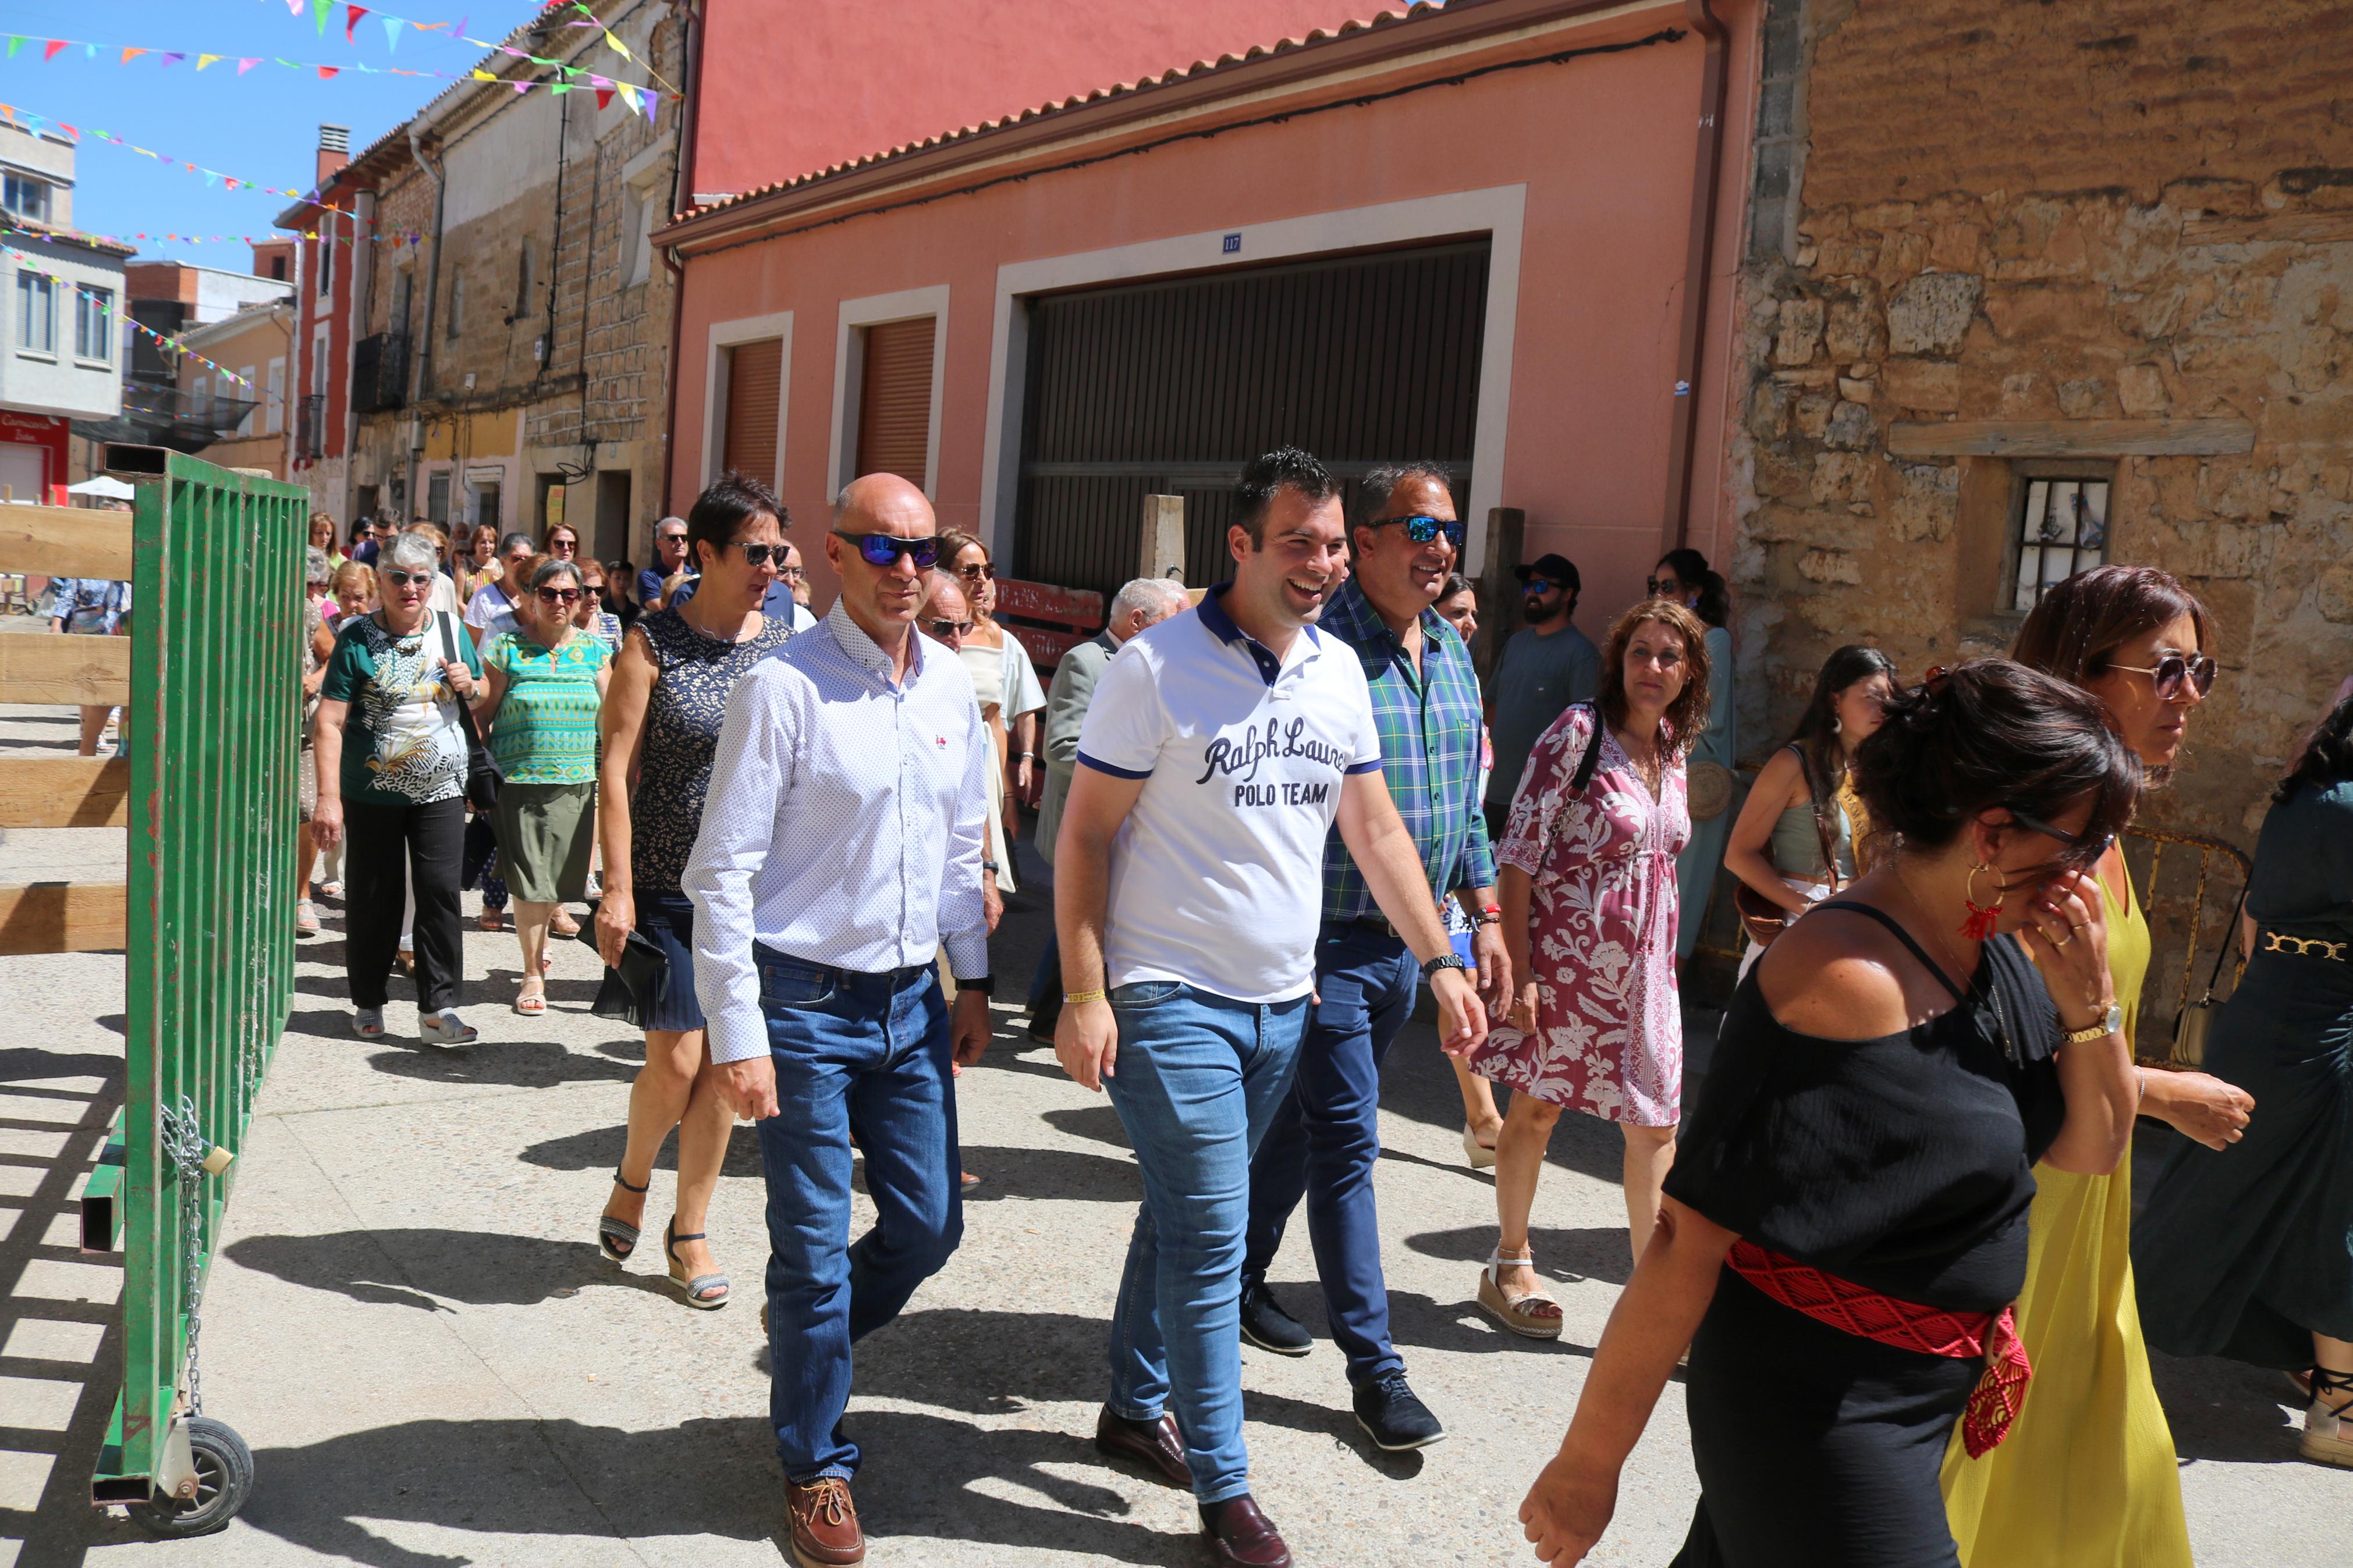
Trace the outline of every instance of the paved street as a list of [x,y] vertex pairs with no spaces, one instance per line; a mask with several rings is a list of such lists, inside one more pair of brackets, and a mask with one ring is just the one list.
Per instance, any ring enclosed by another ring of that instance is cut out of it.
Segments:
[[[351,1037],[340,974],[340,910],[327,905],[328,935],[303,946],[294,1012],[236,1182],[227,1245],[205,1306],[205,1405],[255,1448],[259,1480],[245,1514],[222,1536],[159,1548],[80,1501],[112,1387],[84,1388],[120,1272],[74,1252],[68,1209],[120,1081],[122,962],[118,954],[0,960],[0,989],[18,1030],[1,1058],[0,1205],[17,1205],[0,1258],[11,1289],[0,1397],[0,1506],[40,1510],[29,1542],[0,1542],[0,1563],[441,1564],[774,1564],[784,1558],[754,1291],[764,1251],[756,1143],[739,1129],[710,1229],[743,1299],[712,1315],[683,1309],[652,1261],[671,1178],[657,1177],[643,1258],[626,1272],[603,1262],[593,1243],[639,1047],[628,1029],[588,1016],[596,964],[585,946],[562,948],[544,1019],[508,1012],[518,965],[512,938],[469,932],[470,1015],[485,1039],[459,1054]],[[1190,1501],[1101,1462],[1083,1439],[1103,1389],[1103,1334],[1137,1184],[1115,1117],[1013,1029],[1011,1010],[988,1060],[961,1081],[966,1163],[980,1175],[962,1250],[899,1321],[861,1346],[849,1426],[870,1455],[857,1490],[878,1564],[1193,1563]],[[1495,1563],[1522,1560],[1512,1510],[1563,1426],[1626,1268],[1614,1135],[1573,1117],[1563,1123],[1539,1202],[1538,1256],[1568,1311],[1557,1347],[1510,1341],[1468,1305],[1493,1223],[1490,1183],[1462,1167],[1454,1089],[1425,1027],[1414,1026],[1390,1060],[1380,1182],[1396,1331],[1417,1384],[1453,1434],[1422,1457],[1380,1458],[1358,1438],[1331,1345],[1298,1362],[1244,1352],[1250,1433],[1259,1494],[1307,1565]],[[2353,1477],[2299,1464],[2273,1380],[2211,1363],[2161,1366],[2202,1564],[2319,1562],[2353,1495]],[[1669,1560],[1694,1496],[1680,1401],[1671,1394],[1636,1456],[1600,1562],[1630,1568]],[[121,860],[120,835],[26,835],[0,843],[0,877],[103,874]],[[1043,925],[1030,888],[999,935],[999,973],[1025,977]],[[0,743],[70,749],[69,718],[0,712]],[[1290,1302],[1320,1329],[1303,1229],[1275,1270]],[[413,1007],[395,1000],[394,1037],[413,1028]]]

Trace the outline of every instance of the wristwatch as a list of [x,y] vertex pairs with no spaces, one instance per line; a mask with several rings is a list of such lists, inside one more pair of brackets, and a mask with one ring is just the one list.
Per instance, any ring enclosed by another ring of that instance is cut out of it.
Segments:
[[955,983],[959,992],[976,992],[982,994],[993,996],[995,989],[993,974],[965,978],[957,978]]
[[2063,1032],[2060,1039],[2063,1045],[2078,1045],[2091,1043],[2122,1031],[2124,1016],[2120,1004],[2112,1002],[2104,1017],[2097,1023],[2084,1028]]
[[1460,956],[1450,951],[1433,957],[1420,965],[1420,975],[1425,982],[1430,981],[1437,972],[1448,969],[1466,970],[1468,966]]

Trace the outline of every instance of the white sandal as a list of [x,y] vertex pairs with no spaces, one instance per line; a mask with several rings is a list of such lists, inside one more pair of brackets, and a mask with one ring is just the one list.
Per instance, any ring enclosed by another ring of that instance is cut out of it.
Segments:
[[[1539,1288],[1515,1296],[1507,1295],[1500,1284],[1500,1267],[1504,1262],[1533,1265],[1533,1250],[1525,1256],[1506,1258],[1501,1255],[1499,1245],[1492,1253],[1482,1271],[1478,1291],[1478,1304],[1512,1333],[1533,1339],[1557,1340],[1563,1331],[1565,1317],[1559,1303]],[[1550,1308],[1548,1314],[1539,1309]]]

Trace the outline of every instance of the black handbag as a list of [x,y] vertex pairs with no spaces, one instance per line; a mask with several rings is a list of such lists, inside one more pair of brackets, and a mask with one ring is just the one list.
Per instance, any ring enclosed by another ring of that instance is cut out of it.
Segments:
[[[590,1009],[593,1016],[617,1020],[641,1029],[647,1027],[667,976],[667,957],[661,949],[634,930],[626,934],[620,967],[607,966],[597,994]],[[582,923],[578,939],[601,954],[596,939],[595,923],[598,902],[589,903],[589,919]]]
[[[469,702],[458,700],[460,725],[466,740],[468,757],[465,799],[477,812],[487,814],[495,809],[501,775],[480,735]],[[451,663],[461,662],[450,629],[450,617],[445,614],[438,616],[447,658]]]

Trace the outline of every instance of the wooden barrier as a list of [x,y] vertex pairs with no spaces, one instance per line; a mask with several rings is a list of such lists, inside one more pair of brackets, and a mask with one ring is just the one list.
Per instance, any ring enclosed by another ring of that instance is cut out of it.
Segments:
[[0,637],[0,703],[47,705],[122,705],[129,701],[132,644],[127,637],[68,635],[12,635]]
[[123,758],[39,757],[0,757],[0,828],[93,827],[127,826],[126,806],[130,783],[129,763]]
[[132,577],[132,516],[130,512],[7,503],[0,505],[0,561],[8,572],[58,577],[82,577],[128,581]]
[[127,946],[127,889],[124,884],[90,884],[47,882],[0,889],[0,956],[118,950]]

